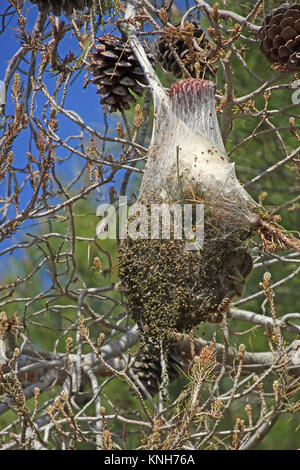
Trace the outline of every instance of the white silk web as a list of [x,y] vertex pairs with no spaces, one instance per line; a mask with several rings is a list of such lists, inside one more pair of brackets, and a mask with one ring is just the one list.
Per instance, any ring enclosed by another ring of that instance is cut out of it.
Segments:
[[187,79],[175,83],[171,88],[168,96],[155,95],[155,119],[148,163],[141,187],[139,199],[145,199],[149,202],[156,200],[170,203],[191,201],[207,204],[216,219],[223,222],[223,229],[227,232],[251,224],[253,217],[253,210],[256,204],[240,184],[236,176],[234,163],[230,162],[223,143],[216,113],[214,101],[215,86],[213,82],[196,79]]

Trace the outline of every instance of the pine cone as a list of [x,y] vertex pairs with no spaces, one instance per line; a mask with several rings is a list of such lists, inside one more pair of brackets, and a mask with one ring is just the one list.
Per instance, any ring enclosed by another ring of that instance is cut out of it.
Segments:
[[[140,350],[133,365],[132,370],[149,393],[154,396],[158,393],[162,379],[161,354],[159,344],[152,338],[148,337],[146,342]],[[173,354],[170,351],[167,361],[167,368],[170,383],[180,376],[180,368],[182,368],[181,357]],[[140,392],[144,395],[143,390]]]
[[[99,45],[96,45],[95,49],[90,55],[91,61],[91,72],[94,77],[91,81],[98,86],[98,93],[105,96],[101,100],[101,104],[105,104],[110,106],[110,111],[125,110],[130,108],[130,103],[137,101],[129,91],[130,89],[139,96],[143,95],[144,88],[139,84],[147,84],[144,73],[137,60],[130,46],[121,38],[114,36],[105,35],[98,38]],[[152,63],[154,60],[154,56],[148,53],[148,58]]]
[[72,14],[74,8],[76,10],[81,10],[85,7],[91,7],[93,3],[93,0],[30,0],[32,4],[37,4],[40,10],[40,11],[53,13],[55,16],[59,16],[63,10],[67,15]]
[[278,8],[273,10],[266,16],[262,27],[260,31],[260,50],[270,62],[276,65],[280,65],[291,71],[300,71],[300,5],[292,4],[294,5],[285,4]]
[[[176,77],[181,78],[183,77],[183,73],[170,47],[170,42],[186,69],[194,79],[197,75],[197,69],[195,65],[198,59],[189,55],[190,51],[196,52],[192,46],[187,43],[192,39],[196,39],[199,47],[205,51],[210,49],[209,43],[205,36],[205,34],[203,30],[199,28],[195,22],[193,22],[194,30],[192,31],[192,35],[188,35],[186,39],[175,37],[180,35],[181,28],[180,24],[173,27],[166,36],[161,38],[158,44],[159,61],[166,70],[173,73]],[[214,75],[216,71],[212,66],[200,60],[198,61],[200,68],[200,77],[203,78],[208,79],[210,75]]]

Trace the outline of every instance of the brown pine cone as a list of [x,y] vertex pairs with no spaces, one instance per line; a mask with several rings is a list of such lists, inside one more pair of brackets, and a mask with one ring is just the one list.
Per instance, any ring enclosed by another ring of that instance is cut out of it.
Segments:
[[[161,353],[159,345],[157,342],[156,338],[149,338],[149,336],[138,353],[132,368],[132,370],[137,377],[150,394],[151,396],[155,396],[159,391],[162,380]],[[183,358],[172,350],[168,355],[167,360],[167,369],[170,383],[180,376],[180,371],[183,365]],[[142,389],[141,391],[142,395],[145,395]]]
[[76,10],[81,10],[85,7],[91,7],[93,3],[93,0],[29,0],[34,4],[38,5],[39,9],[44,12],[49,12],[53,13],[56,17],[60,15],[62,10],[68,15],[72,14],[74,8]]
[[[137,101],[130,92],[131,90],[140,97],[143,93],[144,89],[142,85],[146,85],[147,83],[144,73],[137,60],[131,48],[122,38],[114,36],[105,35],[97,39],[98,43],[90,55],[91,61],[90,69],[94,77],[91,81],[98,87],[98,93],[104,96],[101,99],[101,104],[105,104],[110,106],[110,111],[125,110],[130,108],[130,103]],[[148,58],[152,63],[154,60],[154,56],[148,53]]]
[[194,48],[191,42],[191,39],[196,39],[198,46],[206,52],[208,52],[210,48],[208,40],[206,39],[204,31],[198,27],[196,23],[194,22],[189,24],[195,28],[190,29],[191,33],[184,36],[185,29],[181,28],[180,24],[173,26],[160,40],[158,44],[158,58],[165,70],[173,73],[176,78],[183,78],[183,72],[173,52],[170,47],[171,44],[184,66],[193,78],[197,78],[197,68],[195,65],[197,61],[199,65],[200,78],[208,79],[210,75],[214,75],[216,71],[213,67],[202,60],[198,60],[199,53]]
[[273,10],[266,16],[262,27],[260,31],[260,50],[273,65],[279,65],[290,71],[300,71],[300,5],[294,4],[283,4],[281,7]]

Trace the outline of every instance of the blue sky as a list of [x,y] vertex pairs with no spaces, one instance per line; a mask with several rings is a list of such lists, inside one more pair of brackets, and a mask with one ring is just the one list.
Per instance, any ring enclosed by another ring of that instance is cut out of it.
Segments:
[[[68,91],[65,108],[73,110],[78,113],[85,122],[99,131],[103,131],[104,125],[102,109],[100,103],[100,97],[96,93],[96,87],[91,84],[85,89],[83,89],[84,77],[83,71],[72,83]],[[0,37],[1,42],[0,55],[0,80],[4,79],[6,69],[11,58],[17,51],[20,46],[20,42],[16,35],[16,15],[10,22]],[[14,148],[14,161],[16,166],[22,166],[24,159],[24,151],[28,150],[28,134],[24,133],[15,141]],[[59,52],[63,57],[70,49],[79,55],[80,51],[77,41],[72,38],[72,34],[68,33],[60,44]],[[27,31],[31,30],[38,11],[37,7],[26,0],[23,9],[27,19]],[[60,114],[61,125],[59,135],[62,137],[70,135],[74,132],[74,127],[68,119],[64,119]],[[10,97],[10,90],[8,90],[6,109],[6,115],[11,115],[14,111],[13,103]],[[122,119],[116,113],[108,117],[110,126],[114,128],[111,133],[113,136],[116,123]],[[46,83],[50,91],[53,91],[55,84],[55,79],[49,73],[46,79]],[[8,0],[1,0],[0,13],[4,11],[9,4]],[[184,8],[191,3],[185,0],[174,2]],[[24,86],[26,86],[26,81],[21,75],[21,79]],[[22,69],[26,69],[28,65],[22,64]],[[61,14],[61,20],[67,19]],[[40,103],[41,109],[43,104],[42,98]],[[1,185],[0,187],[0,196],[1,194]]]
[[[65,108],[76,111],[86,123],[100,132],[104,131],[104,125],[102,109],[100,105],[100,97],[96,93],[96,87],[91,84],[85,89],[83,89],[84,73],[81,73],[72,83],[67,93]],[[9,23],[4,31],[0,36],[1,43],[0,54],[0,80],[4,79],[5,73],[10,60],[20,47],[20,42],[16,35],[16,15]],[[31,150],[34,155],[35,146],[30,146],[29,131],[23,131],[16,139],[13,146],[14,160],[13,165],[20,169],[24,168],[27,162],[26,152]],[[72,173],[75,176],[85,162],[79,157],[74,157],[65,165],[58,165],[58,171],[67,172],[69,181]],[[73,125],[69,120],[60,115],[59,118],[60,125],[58,133],[62,139],[71,135],[78,134],[78,127]],[[27,31],[31,30],[38,12],[38,8],[27,1],[25,4],[27,23]],[[60,54],[65,55],[71,47],[76,54],[80,52],[78,44],[69,34],[64,39],[60,48]],[[27,184],[23,192],[20,202],[20,209],[24,208],[30,199],[32,192],[30,184]],[[14,111],[14,106],[10,94],[11,90],[8,88],[6,107],[6,116],[13,115]],[[45,73],[45,81],[51,93],[55,89],[56,78],[49,73]],[[116,123],[119,119],[118,116],[108,116],[108,120],[111,127],[114,127],[111,133],[113,135]],[[18,232],[12,239],[2,242],[0,251],[5,247],[11,245],[18,236]],[[44,97],[40,94],[37,101],[38,105],[37,113],[41,112],[44,102]],[[0,13],[4,11],[9,4],[8,0],[1,0],[1,7]],[[57,152],[58,156],[64,158],[68,152],[60,148]],[[5,187],[3,180],[0,184],[0,198],[4,195]],[[22,173],[17,173],[18,184],[21,184],[23,177]],[[21,83],[26,87],[26,78],[21,74]],[[21,69],[26,70],[28,65],[22,62]],[[22,235],[26,227],[24,223],[24,227],[17,231]],[[62,14],[61,20],[65,19]]]
[[[100,97],[96,93],[96,88],[92,83],[85,89],[83,88],[84,78],[84,71],[72,83],[68,91],[64,108],[76,111],[86,123],[100,132],[104,132],[104,122],[102,108],[100,104]],[[15,15],[9,22],[0,37],[1,42],[0,55],[0,80],[3,80],[9,61],[20,48],[20,40],[16,37],[17,19]],[[31,144],[28,131],[23,131],[16,139],[13,146],[14,158],[13,166],[21,170],[24,168],[27,162],[26,152],[31,150],[34,155],[35,146]],[[85,162],[81,158],[74,155],[66,164],[58,164],[57,171],[61,174],[65,172],[70,182],[71,176],[75,176]],[[80,52],[80,47],[70,31],[61,42],[59,51],[62,56],[66,55],[70,48],[78,56]],[[78,133],[78,127],[73,125],[70,121],[59,114],[59,137],[64,138]],[[31,31],[38,12],[38,8],[26,0],[22,11],[27,19],[26,31]],[[20,227],[12,238],[1,243],[0,251],[23,237],[30,222]],[[20,210],[24,208],[32,196],[32,187],[27,183],[20,199]],[[115,126],[122,118],[116,113],[107,116],[110,129],[109,134],[115,136]],[[45,82],[50,92],[54,90],[56,78],[50,73],[45,73]],[[14,108],[9,89],[7,94],[6,115],[13,115]],[[36,113],[40,113],[43,107],[44,101],[44,96],[40,93],[37,102]],[[110,151],[117,156],[123,150],[119,147],[108,144],[106,151]],[[28,64],[21,63],[21,83],[26,87],[26,77],[22,74],[22,70],[26,71]],[[0,14],[11,4],[7,0],[1,0]],[[182,0],[175,3],[184,10],[191,2]],[[60,148],[57,151],[58,156],[63,158],[67,156],[67,150]],[[0,184],[0,198],[4,195],[5,187],[3,180]],[[23,180],[23,172],[16,172],[19,185]],[[3,258],[0,264],[0,273],[3,265]],[[114,186],[118,187],[118,181],[114,181]],[[62,14],[60,20],[67,19]],[[119,171],[118,176],[123,174]],[[28,53],[27,58],[31,58]],[[106,29],[109,30],[109,24]]]

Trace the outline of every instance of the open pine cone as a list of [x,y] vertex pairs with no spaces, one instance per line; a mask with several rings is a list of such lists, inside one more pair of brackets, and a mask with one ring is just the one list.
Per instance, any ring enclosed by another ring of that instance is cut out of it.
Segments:
[[175,77],[182,78],[183,76],[183,72],[169,44],[171,44],[187,71],[190,73],[193,78],[196,78],[198,73],[196,64],[198,61],[200,76],[202,78],[208,79],[210,75],[214,75],[215,71],[213,67],[202,60],[197,56],[201,56],[200,51],[196,51],[192,43],[192,39],[196,41],[199,47],[205,52],[209,51],[210,46],[203,30],[199,28],[197,24],[194,22],[190,24],[194,27],[191,31],[192,34],[185,37],[180,24],[172,27],[167,34],[161,38],[158,44],[158,59],[166,71],[173,73]]
[[61,15],[61,11],[64,11],[69,16],[73,11],[73,9],[77,10],[81,10],[85,7],[91,7],[93,3],[93,0],[30,0],[32,4],[37,4],[40,10],[44,12],[50,12],[57,16]]
[[266,16],[262,27],[260,31],[260,49],[267,59],[275,65],[280,65],[291,71],[300,71],[300,5],[294,4],[283,4],[281,7],[273,10]]
[[[94,77],[91,81],[98,87],[97,93],[102,94],[101,104],[105,104],[110,106],[110,111],[125,110],[130,108],[130,103],[137,101],[130,92],[130,89],[140,97],[143,93],[144,89],[142,85],[146,85],[147,83],[144,73],[139,64],[130,46],[122,38],[114,36],[105,35],[97,39],[99,44],[95,46],[95,50],[90,53],[91,63],[90,70]],[[148,58],[152,63],[154,60],[154,56],[148,53]]]
[[[149,341],[143,344],[136,357],[132,370],[137,377],[150,394],[151,396],[155,396],[158,393],[162,379],[161,374],[162,374],[161,359],[161,352],[158,343]],[[180,376],[180,371],[183,366],[184,356],[181,357],[181,351],[176,351],[176,343],[175,347],[171,347],[167,359],[167,369],[169,381],[172,382]],[[142,395],[144,396],[143,390],[141,390]]]

